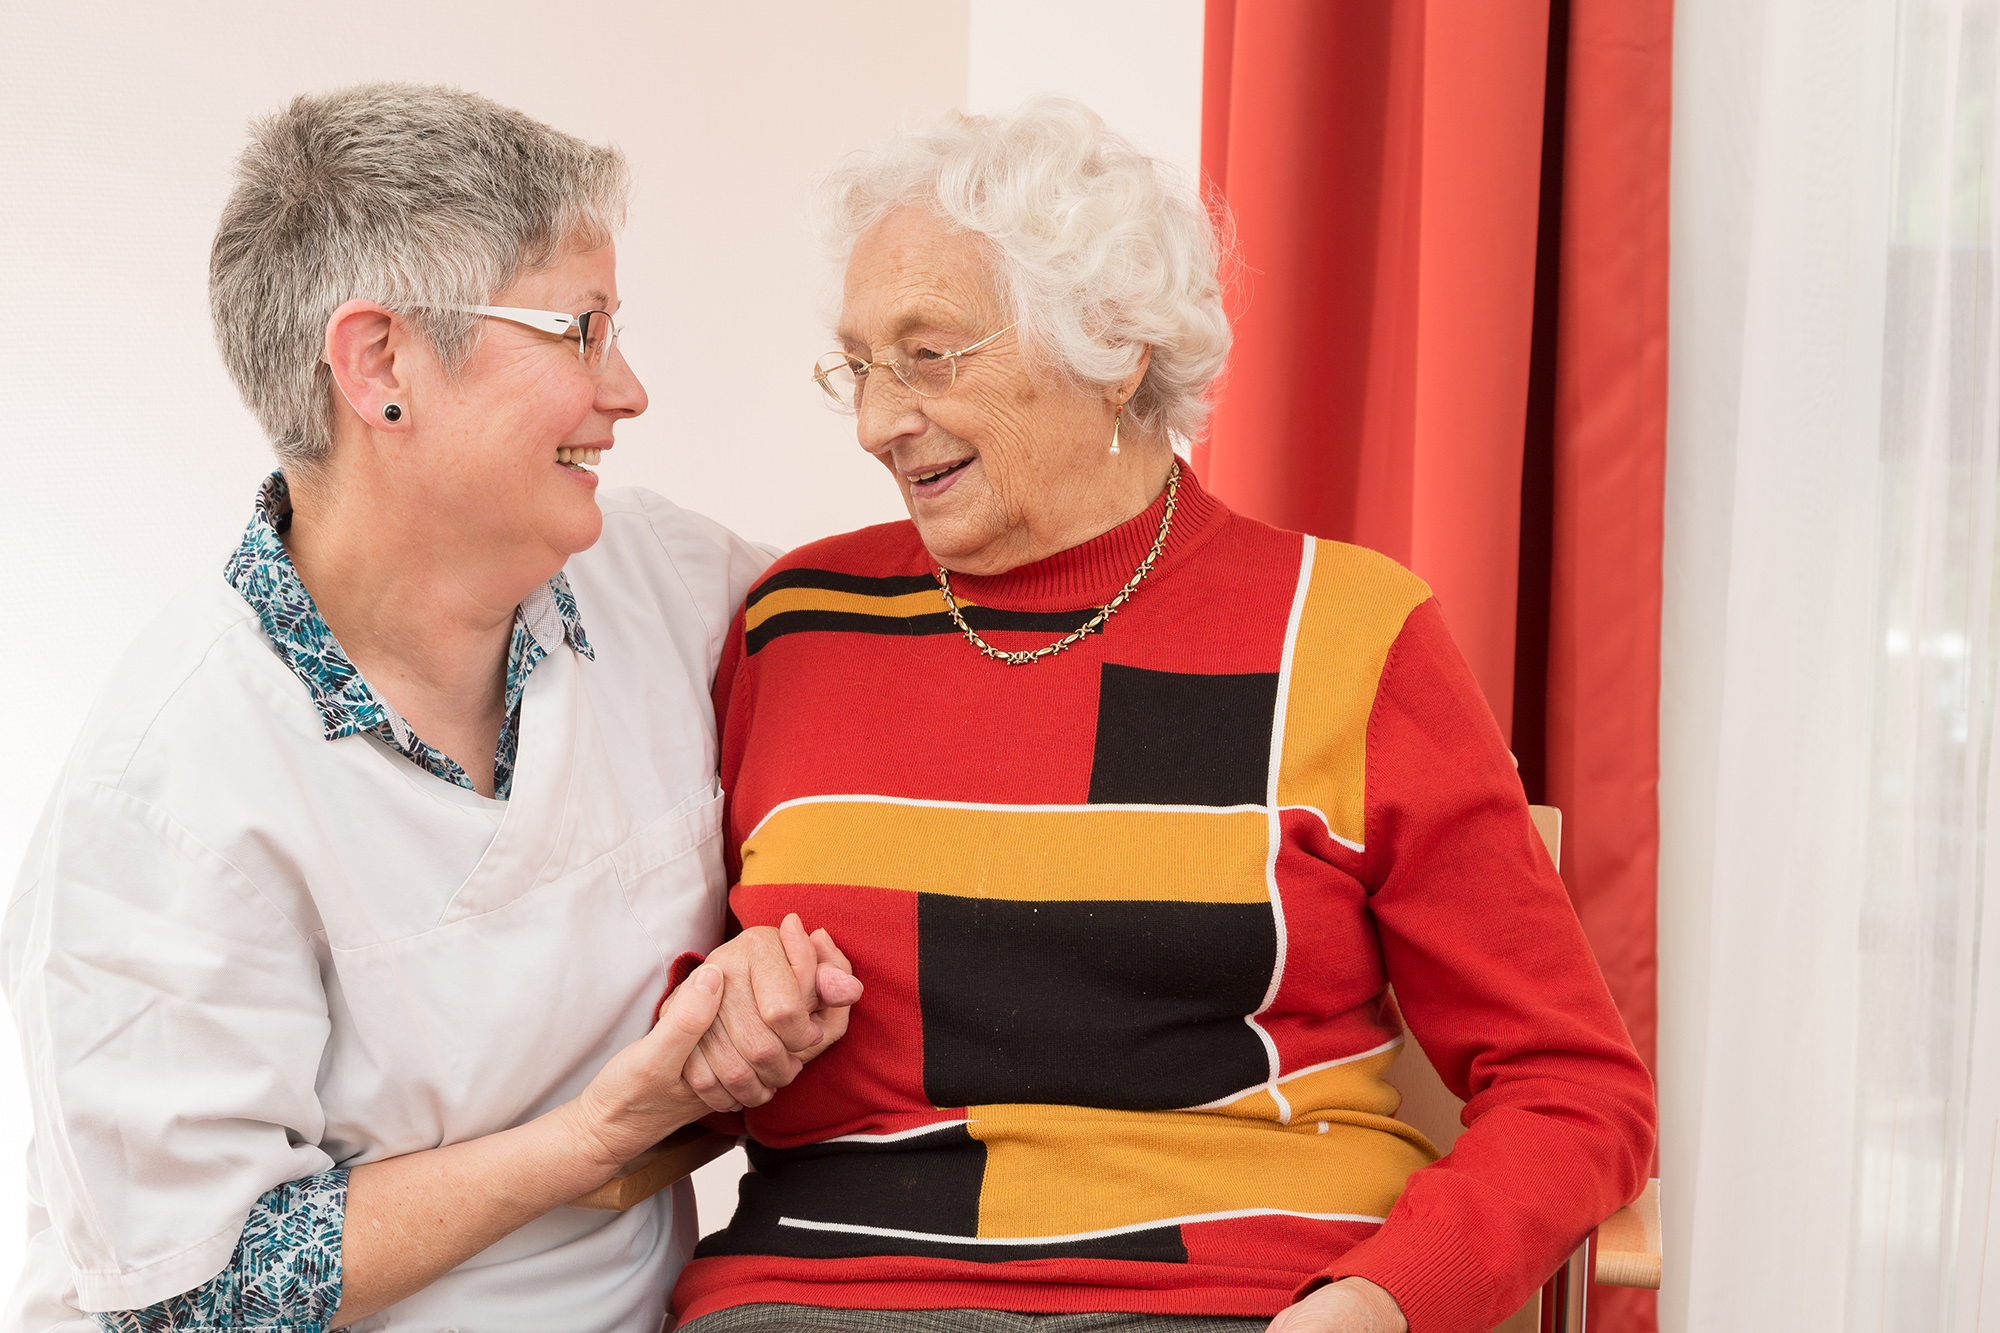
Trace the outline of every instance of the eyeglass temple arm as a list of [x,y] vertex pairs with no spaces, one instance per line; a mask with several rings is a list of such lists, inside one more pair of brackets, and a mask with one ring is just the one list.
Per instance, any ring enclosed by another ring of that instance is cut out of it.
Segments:
[[454,307],[463,312],[495,317],[554,334],[562,335],[580,326],[580,321],[572,316],[531,309],[478,305]]
[[964,356],[979,350],[1005,333],[1017,327],[1019,321],[1015,321],[976,342],[970,346],[952,354],[954,358]]

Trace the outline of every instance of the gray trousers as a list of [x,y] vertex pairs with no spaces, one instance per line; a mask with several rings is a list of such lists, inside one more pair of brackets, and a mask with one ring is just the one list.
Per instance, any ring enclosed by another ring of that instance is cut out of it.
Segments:
[[1126,1313],[1038,1314],[966,1308],[926,1310],[834,1309],[794,1304],[769,1303],[740,1305],[715,1312],[679,1326],[674,1333],[1263,1333],[1269,1320],[1227,1316]]

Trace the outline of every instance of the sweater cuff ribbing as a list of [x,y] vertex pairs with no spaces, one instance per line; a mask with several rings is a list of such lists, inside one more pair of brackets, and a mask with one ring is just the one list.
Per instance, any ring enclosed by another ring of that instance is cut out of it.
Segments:
[[1497,1295],[1486,1269],[1455,1227],[1435,1218],[1403,1217],[1346,1253],[1297,1290],[1294,1301],[1327,1282],[1350,1276],[1362,1277],[1385,1289],[1397,1300],[1412,1333],[1483,1333],[1511,1311],[1494,1312]]
[[706,961],[704,954],[688,951],[677,956],[670,966],[667,986],[656,1003],[652,1022],[657,1025],[666,1005],[674,992],[693,972]]

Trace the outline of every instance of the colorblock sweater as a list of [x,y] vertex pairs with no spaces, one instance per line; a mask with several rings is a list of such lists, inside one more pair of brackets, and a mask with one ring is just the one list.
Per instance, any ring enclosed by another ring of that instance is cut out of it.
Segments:
[[[766,1300],[851,1308],[983,1307],[1036,1312],[1119,1311],[1270,1316],[1323,1281],[1361,1274],[1393,1293],[1417,1333],[1485,1329],[1518,1307],[1592,1227],[1639,1191],[1654,1143],[1652,1092],[1530,818],[1503,740],[1425,585],[1387,558],[1235,516],[1185,474],[1169,541],[1153,573],[1099,634],[1027,667],[982,658],[950,622],[914,526],[890,523],[810,545],[779,561],[750,593],[717,678],[735,918],[775,926],[789,911],[831,931],[868,987],[845,1037],[768,1105],[744,1113],[752,1161],[731,1226],[701,1243],[673,1298],[678,1318]],[[971,626],[1000,649],[1037,648],[1081,624],[1129,578],[1157,533],[1165,500],[1098,539],[1002,576],[952,579]],[[1402,1121],[1388,1071],[1408,1022],[1465,1108],[1468,1130],[1446,1158]]]

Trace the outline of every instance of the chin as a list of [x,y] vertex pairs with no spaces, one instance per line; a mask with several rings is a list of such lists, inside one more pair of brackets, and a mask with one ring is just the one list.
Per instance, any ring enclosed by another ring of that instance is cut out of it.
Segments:
[[592,547],[602,534],[603,514],[591,496],[579,504],[573,501],[564,505],[561,513],[553,516],[543,529],[548,544],[566,555],[573,555]]
[[935,562],[950,568],[953,561],[968,553],[966,543],[959,539],[951,524],[930,522],[913,519],[920,541]]
[[989,492],[974,494],[963,480],[944,497],[944,503],[932,502],[924,507],[921,517],[907,490],[903,495],[922,544],[939,565],[971,574],[989,573],[997,543],[1003,543],[1009,529],[1003,512]]
[[921,523],[918,527],[919,537],[934,562],[949,570],[974,575],[980,575],[995,572],[990,566],[991,558],[987,553],[989,543],[967,539],[964,534],[954,531],[947,527],[942,531],[929,531]]

